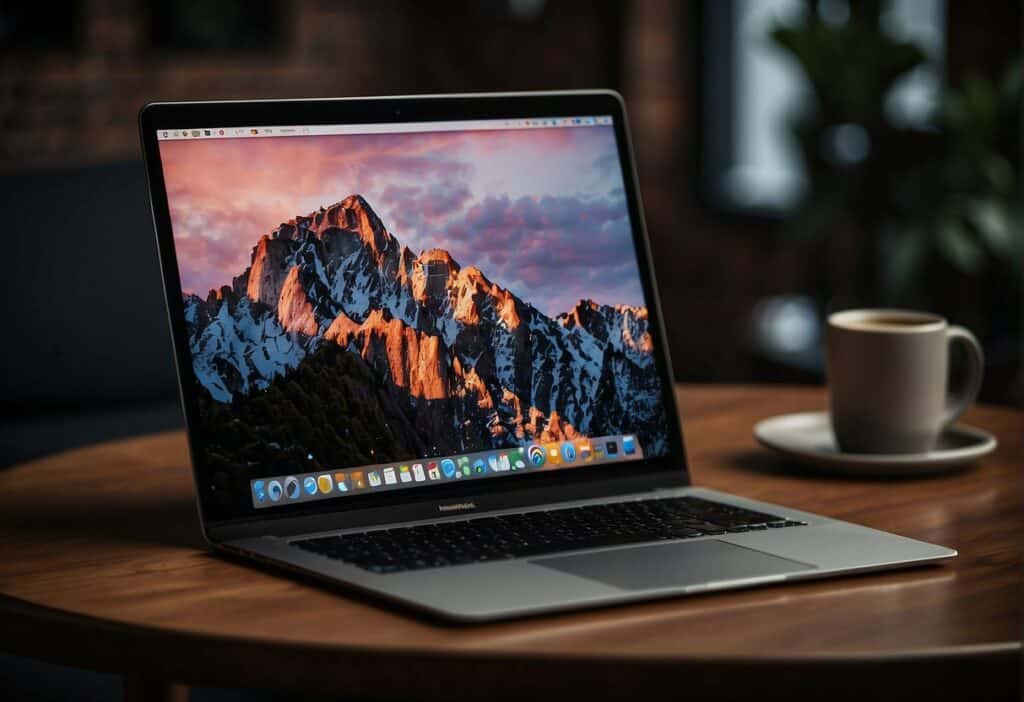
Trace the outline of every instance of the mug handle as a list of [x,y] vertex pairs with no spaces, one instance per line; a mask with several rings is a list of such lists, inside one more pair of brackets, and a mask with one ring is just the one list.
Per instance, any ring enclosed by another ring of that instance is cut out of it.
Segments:
[[958,391],[951,393],[947,401],[947,406],[943,426],[948,426],[956,422],[976,399],[982,383],[984,357],[980,344],[974,335],[965,328],[958,326],[949,326],[947,330],[947,339],[951,348],[954,343],[961,343],[967,352],[967,376]]

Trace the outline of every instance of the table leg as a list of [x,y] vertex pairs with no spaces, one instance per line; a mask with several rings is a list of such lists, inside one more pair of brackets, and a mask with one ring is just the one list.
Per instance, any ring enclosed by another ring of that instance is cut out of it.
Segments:
[[122,675],[122,684],[125,702],[189,702],[189,690],[188,686],[136,675]]

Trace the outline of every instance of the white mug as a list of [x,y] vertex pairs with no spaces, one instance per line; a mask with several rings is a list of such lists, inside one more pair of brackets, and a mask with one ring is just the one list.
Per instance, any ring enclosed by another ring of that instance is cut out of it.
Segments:
[[[942,430],[956,421],[975,400],[981,384],[983,371],[983,354],[977,339],[965,328],[949,325],[944,318],[930,313],[892,309],[863,309],[839,312],[829,315],[826,346],[826,373],[829,391],[833,432],[843,452],[885,454],[924,453],[933,448]],[[949,350],[954,343],[961,343],[967,352],[968,367],[965,381],[951,393],[948,387]]]

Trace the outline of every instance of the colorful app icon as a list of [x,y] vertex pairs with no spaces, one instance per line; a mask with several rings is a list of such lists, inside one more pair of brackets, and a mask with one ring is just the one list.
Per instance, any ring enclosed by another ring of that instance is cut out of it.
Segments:
[[364,473],[361,471],[353,471],[351,474],[351,482],[354,488],[358,490],[365,489],[366,487],[366,483],[364,477]]
[[501,472],[508,472],[511,468],[511,463],[510,458],[508,453],[501,453],[498,457],[498,470]]
[[[402,465],[399,469],[399,476],[400,482],[405,483],[412,482],[412,474],[409,465]],[[422,470],[422,464],[416,464],[421,466]]]
[[560,444],[556,442],[545,444],[546,458],[546,462],[555,465],[560,465],[562,462],[562,457],[560,449]]
[[311,476],[306,476],[302,482],[303,488],[307,495],[311,496],[316,494],[317,490],[317,483],[315,479]]
[[413,477],[416,482],[422,482],[426,480],[426,476],[423,464],[417,463],[412,466]]
[[379,471],[373,470],[375,471],[369,471],[367,477],[370,487],[378,487],[383,484],[383,480]]
[[387,467],[383,469],[383,477],[385,485],[393,485],[397,483],[397,476],[394,467]]
[[429,480],[433,481],[441,479],[441,472],[436,463],[431,463],[429,467],[427,472]]
[[561,446],[561,453],[565,462],[572,462],[576,460],[577,454],[576,449],[573,443],[566,441]]
[[602,460],[605,456],[605,450],[603,444],[597,443],[592,445],[592,448],[595,460]]
[[252,487],[255,500],[259,503],[265,502],[267,498],[264,480],[257,480],[252,483]]
[[605,442],[605,449],[606,453],[609,458],[616,457],[618,454],[618,444],[615,440],[611,440]]
[[622,436],[622,448],[625,455],[633,455],[636,451],[636,441],[633,435]]
[[268,482],[267,490],[268,496],[272,502],[277,502],[283,497],[283,489],[281,483],[277,480],[272,480]]
[[285,477],[284,488],[285,493],[289,499],[298,499],[300,496],[300,485],[297,478],[294,476]]
[[465,468],[465,467],[470,465],[470,460],[468,456],[463,455],[457,458],[457,464],[460,470]]
[[443,474],[446,478],[453,478],[457,474],[456,463],[451,459],[443,459],[440,464],[441,470]]
[[487,468],[485,461],[481,458],[478,458],[473,461],[472,469],[475,474],[482,474],[486,472]]
[[317,477],[317,484],[321,494],[330,494],[334,488],[332,476],[328,474],[324,474]]
[[525,458],[525,454],[524,450],[520,448],[510,454],[511,467],[513,471],[524,470],[528,467]]
[[342,473],[336,473],[334,476],[334,480],[336,485],[336,489],[340,492],[345,493],[349,491],[348,480],[346,474]]
[[576,448],[578,457],[583,461],[588,462],[593,460],[593,456],[592,447],[590,441],[586,439],[576,441]]
[[513,471],[514,470],[518,470],[526,468],[525,457],[525,449],[522,447],[516,447],[509,450],[509,456]]
[[534,443],[527,450],[527,456],[530,464],[535,467],[540,467],[544,465],[546,458],[546,453],[543,447]]

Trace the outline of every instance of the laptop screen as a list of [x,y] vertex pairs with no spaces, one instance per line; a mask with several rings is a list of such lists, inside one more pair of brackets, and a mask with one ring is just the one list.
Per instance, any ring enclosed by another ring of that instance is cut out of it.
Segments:
[[388,491],[427,489],[433,485],[633,461],[665,455],[671,450],[663,383],[656,362],[612,115],[353,125],[218,127],[157,132],[168,202],[199,411],[193,426],[202,463],[236,493],[230,501],[260,510]]

